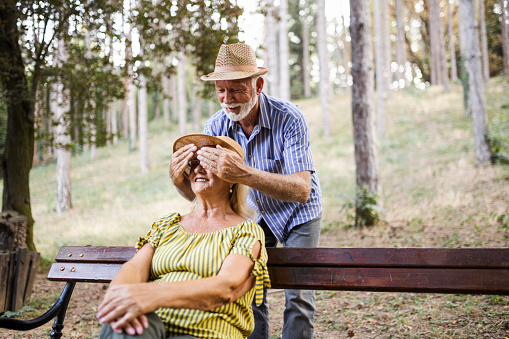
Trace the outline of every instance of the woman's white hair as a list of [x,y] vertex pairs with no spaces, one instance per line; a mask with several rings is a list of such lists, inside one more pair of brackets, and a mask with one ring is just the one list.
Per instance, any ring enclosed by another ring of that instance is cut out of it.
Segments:
[[232,187],[232,192],[230,195],[230,205],[234,212],[238,214],[247,219],[255,219],[257,215],[256,211],[247,203],[247,197],[249,192],[249,188],[245,185],[239,184],[234,184]]

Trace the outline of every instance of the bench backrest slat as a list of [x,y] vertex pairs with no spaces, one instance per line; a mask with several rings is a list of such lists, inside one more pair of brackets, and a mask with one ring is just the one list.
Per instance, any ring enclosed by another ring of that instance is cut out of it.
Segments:
[[[427,248],[268,248],[268,268],[273,288],[380,291],[397,292],[424,292],[472,294],[492,294],[509,295],[509,248],[484,248],[462,249]],[[90,247],[68,246],[61,249],[48,275],[48,280],[86,282],[110,282],[123,263],[131,258],[135,252],[134,247]]]

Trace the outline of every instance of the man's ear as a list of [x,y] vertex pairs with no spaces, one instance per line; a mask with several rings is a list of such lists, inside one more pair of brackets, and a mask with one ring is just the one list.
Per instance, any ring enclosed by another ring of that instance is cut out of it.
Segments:
[[257,80],[256,86],[257,94],[259,95],[261,92],[263,88],[264,82],[264,81],[263,77],[259,77]]

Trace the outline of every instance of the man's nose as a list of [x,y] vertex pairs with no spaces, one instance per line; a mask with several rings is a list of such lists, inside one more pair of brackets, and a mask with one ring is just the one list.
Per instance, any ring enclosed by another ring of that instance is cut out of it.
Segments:
[[226,104],[231,104],[229,103],[233,102],[233,97],[231,92],[227,91],[224,92],[223,103]]

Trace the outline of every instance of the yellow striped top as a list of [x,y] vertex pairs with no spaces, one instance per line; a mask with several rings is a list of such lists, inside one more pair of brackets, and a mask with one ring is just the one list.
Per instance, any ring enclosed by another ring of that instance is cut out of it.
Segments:
[[[254,288],[234,302],[209,311],[205,311],[190,309],[182,309],[160,308],[156,312],[166,326],[166,336],[190,335],[200,338],[226,338],[230,339],[247,337],[254,330],[254,319],[252,309],[252,302],[254,297],[258,306],[263,298],[263,287],[270,287],[270,283],[267,268],[267,257],[264,233],[260,226],[249,220],[245,221],[239,225],[208,233],[188,233],[181,226],[181,216],[177,213],[170,213],[153,224],[146,237],[141,236],[135,248],[139,249],[147,242],[151,244],[155,250],[150,269],[150,281],[157,283],[191,280],[215,276],[219,271],[226,256],[234,253],[244,255],[252,259],[255,264],[251,275],[256,276],[256,284]],[[251,252],[253,246],[258,240],[262,245],[260,259],[255,259]]]

